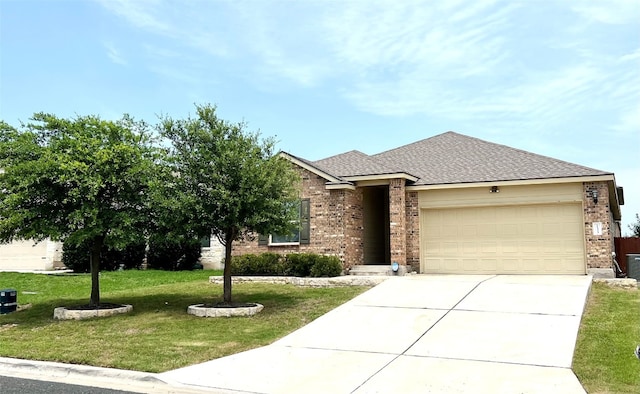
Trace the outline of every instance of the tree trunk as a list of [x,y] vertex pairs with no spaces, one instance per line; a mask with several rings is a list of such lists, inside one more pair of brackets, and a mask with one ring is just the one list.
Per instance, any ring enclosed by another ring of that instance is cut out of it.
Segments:
[[232,289],[231,266],[231,261],[232,243],[235,236],[235,231],[232,229],[228,229],[225,235],[225,257],[223,277],[223,302],[231,305],[232,299]]
[[102,237],[94,239],[91,245],[91,252],[90,259],[91,275],[92,285],[90,303],[91,306],[96,307],[100,305],[100,287],[99,282],[100,260],[100,254],[104,241]]

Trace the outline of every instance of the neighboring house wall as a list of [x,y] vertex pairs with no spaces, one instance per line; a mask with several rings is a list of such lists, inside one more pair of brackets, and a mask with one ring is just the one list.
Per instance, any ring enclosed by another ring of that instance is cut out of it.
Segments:
[[[613,263],[612,255],[614,238],[612,233],[615,232],[614,224],[611,219],[609,200],[609,191],[607,182],[585,182],[583,185],[583,201],[585,228],[586,251],[587,263],[587,268],[611,268]],[[594,189],[598,194],[598,202],[594,204],[593,197],[593,193]],[[601,235],[595,234],[594,227],[594,222],[596,227],[601,230]]]
[[204,269],[212,269],[219,270],[224,268],[223,259],[224,261],[224,254],[225,250],[223,245],[219,241],[216,237],[211,237],[209,246],[202,247],[201,251],[201,255],[200,262],[203,266]]
[[62,251],[62,245],[61,243],[48,240],[44,240],[36,244],[32,241],[15,241],[9,244],[0,245],[0,270],[51,270],[62,267],[61,259]]

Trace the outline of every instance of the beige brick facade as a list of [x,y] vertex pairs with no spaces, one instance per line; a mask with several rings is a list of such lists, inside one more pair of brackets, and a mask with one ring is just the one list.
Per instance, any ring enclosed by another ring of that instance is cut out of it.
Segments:
[[[337,189],[327,188],[327,179],[303,168],[297,167],[302,180],[301,198],[310,198],[310,244],[279,246],[258,245],[257,239],[238,242],[234,245],[233,255],[250,253],[274,252],[283,254],[305,252],[339,256],[345,269],[364,263],[364,187]],[[419,193],[415,191],[407,191],[405,179],[396,178],[389,180],[389,252],[391,262],[408,265],[408,270],[420,271],[420,222]],[[609,184],[605,181],[583,183],[583,199],[586,257],[587,268],[612,268],[613,237],[614,223],[609,204]],[[594,235],[594,223],[601,223],[602,235]],[[598,195],[598,202],[594,204],[593,197],[594,189]]]
[[[612,230],[613,222],[610,211],[609,200],[609,191],[607,182],[585,182],[583,185],[583,200],[585,232],[586,250],[587,268],[612,268],[613,237]],[[594,235],[594,223],[601,223],[602,235]],[[593,192],[597,190],[597,204],[593,198]]]

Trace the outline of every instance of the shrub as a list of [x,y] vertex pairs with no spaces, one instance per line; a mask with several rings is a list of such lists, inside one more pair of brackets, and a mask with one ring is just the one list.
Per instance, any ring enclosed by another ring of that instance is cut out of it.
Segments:
[[315,277],[333,277],[338,276],[342,273],[343,269],[342,264],[339,258],[335,256],[323,256],[319,255],[315,260],[315,262],[311,268],[310,272],[310,276]]
[[232,275],[255,276],[278,276],[285,275],[286,273],[283,256],[275,253],[264,253],[259,255],[249,254],[233,257],[231,269]]
[[[114,271],[120,269],[121,265],[125,269],[140,269],[145,255],[145,244],[143,240],[134,244],[128,246],[122,250],[109,249],[108,247],[104,246],[101,251],[102,257],[100,267],[100,271]],[[66,241],[63,245],[63,250],[62,261],[65,266],[75,272],[90,272],[90,247],[88,243],[72,244]]]
[[250,276],[279,276],[290,275],[300,277],[330,277],[339,276],[342,272],[342,264],[338,257],[306,253],[299,253],[289,254],[285,256],[274,253],[263,253],[258,255],[254,254],[247,254],[233,257],[231,270],[233,275]]
[[287,274],[290,275],[300,277],[306,277],[310,276],[311,271],[311,267],[314,265],[317,255],[306,253],[294,253],[286,256]]
[[147,253],[147,264],[148,268],[173,271],[184,270],[193,270],[198,263],[201,256],[201,243],[199,239],[168,239],[152,238],[149,242],[149,249]]

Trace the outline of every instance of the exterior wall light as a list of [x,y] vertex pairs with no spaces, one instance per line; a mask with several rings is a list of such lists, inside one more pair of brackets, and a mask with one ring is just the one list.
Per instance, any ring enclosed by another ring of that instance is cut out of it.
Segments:
[[499,191],[500,191],[498,186],[492,186],[490,189],[490,193],[499,193]]
[[593,189],[592,194],[593,203],[596,204],[598,203],[598,191]]

